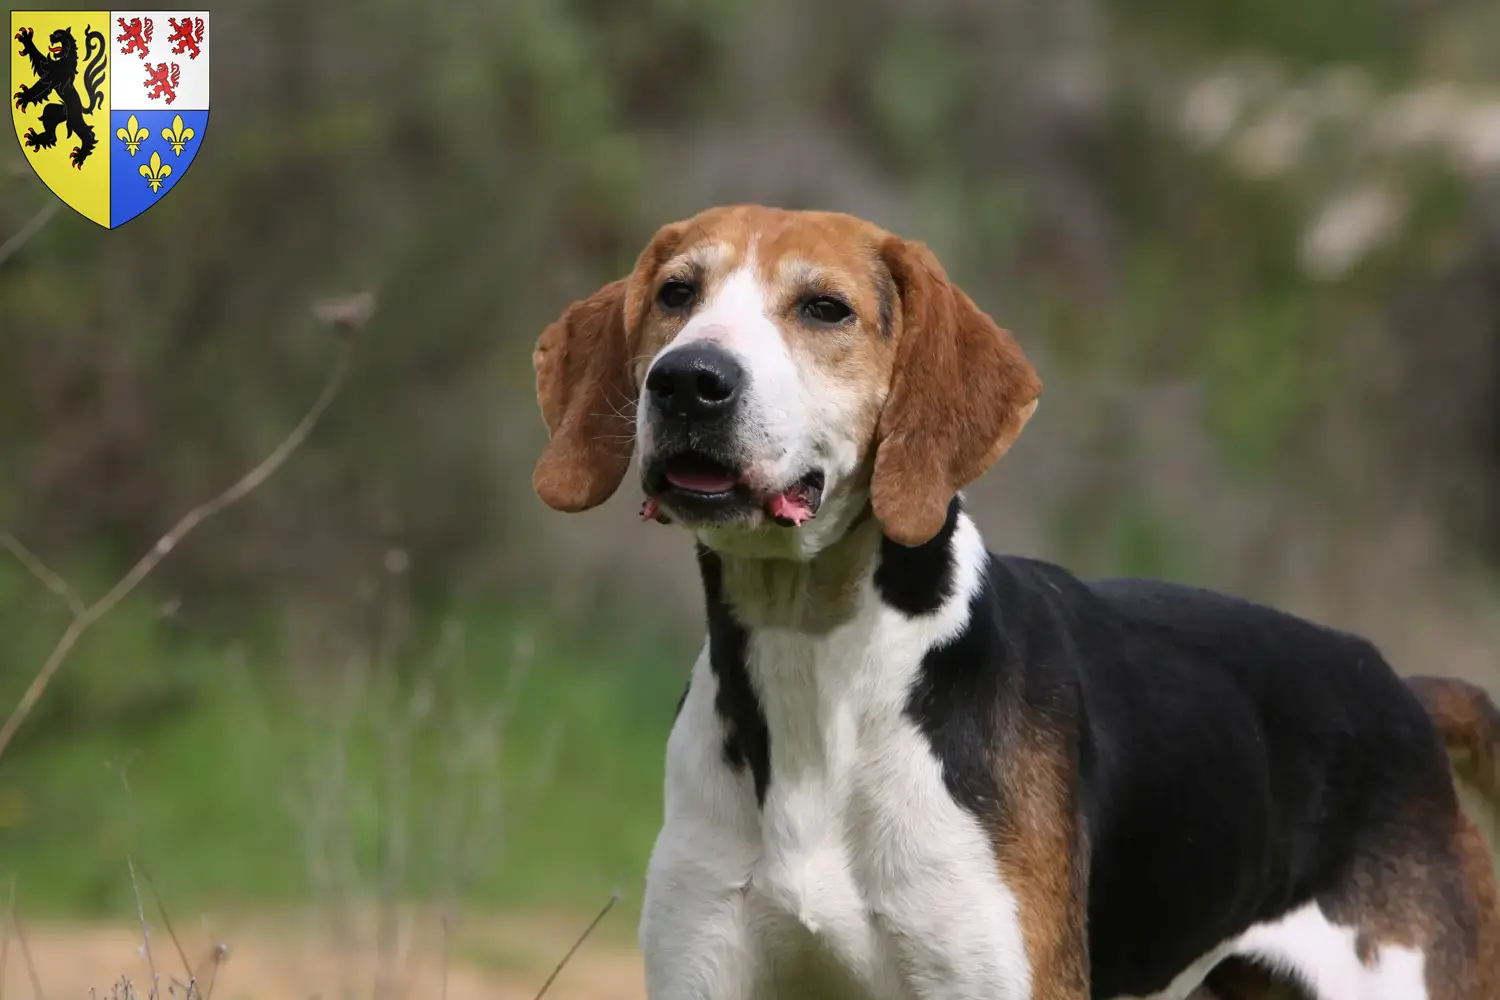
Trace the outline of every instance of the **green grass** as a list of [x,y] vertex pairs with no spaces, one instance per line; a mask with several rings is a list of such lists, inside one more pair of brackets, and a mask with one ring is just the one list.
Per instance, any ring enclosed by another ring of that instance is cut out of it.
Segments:
[[[318,902],[322,897],[368,898],[392,872],[400,872],[397,896],[430,901],[454,886],[467,904],[594,910],[617,888],[631,910],[660,815],[661,764],[665,739],[691,654],[652,636],[567,637],[522,616],[499,617],[491,610],[465,615],[420,655],[368,674],[356,697],[336,682],[292,684],[278,666],[197,648],[172,649],[173,675],[193,678],[192,695],[148,718],[134,712],[127,724],[72,727],[66,735],[21,743],[0,762],[0,877],[14,872],[23,911],[34,916],[126,915],[134,905],[125,858],[145,867],[174,911],[213,905],[252,906]],[[320,865],[341,873],[332,888],[314,875]],[[391,861],[393,835],[406,845],[400,865]],[[328,774],[342,756],[343,776]]]

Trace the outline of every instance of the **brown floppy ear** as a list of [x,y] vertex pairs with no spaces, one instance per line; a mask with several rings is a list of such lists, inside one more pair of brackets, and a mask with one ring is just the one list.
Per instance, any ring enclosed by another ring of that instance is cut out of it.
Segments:
[[638,352],[640,323],[646,308],[646,286],[675,247],[686,226],[673,223],[660,229],[640,257],[630,277],[609,283],[590,296],[574,303],[539,336],[533,355],[538,401],[550,438],[533,472],[533,488],[547,506],[566,512],[581,512],[603,503],[615,492],[627,471],[633,453],[637,391],[632,363]]
[[629,465],[633,448],[635,396],[629,370],[629,347],[625,319],[626,279],[614,281],[585,299],[574,303],[540,335],[533,354],[539,404],[550,438],[534,470],[533,485],[539,497],[551,508],[571,512],[586,510],[606,501],[617,489]]
[[924,245],[891,236],[882,244],[881,255],[899,292],[901,307],[891,388],[880,417],[872,489],[873,509],[889,538],[906,546],[920,545],[940,532],[955,493],[977,478],[1009,449],[1034,411],[1042,388],[1040,379],[1011,335],[997,326],[963,291],[951,282],[933,253]]

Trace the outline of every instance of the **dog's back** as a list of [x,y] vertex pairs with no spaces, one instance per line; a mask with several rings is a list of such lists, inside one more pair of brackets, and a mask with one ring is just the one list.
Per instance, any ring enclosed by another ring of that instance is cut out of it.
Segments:
[[1430,713],[1369,641],[1243,599],[1177,584],[1129,579],[1083,582],[1059,567],[1028,559],[998,558],[990,574],[1007,630],[1028,640],[1027,663],[1071,664],[1077,673],[1083,731],[1081,790],[1090,848],[1089,947],[1096,996],[1146,995],[1181,969],[1209,959],[1248,927],[1281,949],[1316,923],[1354,929],[1372,959],[1383,946],[1425,948],[1427,962],[1469,962],[1450,943],[1470,925],[1494,910],[1492,896],[1459,875],[1471,855],[1438,730],[1471,750],[1465,758],[1476,774],[1493,776],[1492,759],[1478,750],[1480,723],[1500,722],[1483,694],[1430,681],[1427,699],[1442,711]]

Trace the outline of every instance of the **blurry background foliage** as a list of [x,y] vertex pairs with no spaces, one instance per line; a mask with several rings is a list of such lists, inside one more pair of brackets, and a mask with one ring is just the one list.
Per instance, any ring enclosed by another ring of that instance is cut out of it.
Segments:
[[[1081,573],[1146,573],[1223,587],[1371,634],[1403,668],[1496,680],[1500,541],[1500,7],[1488,0],[754,0],[441,0],[426,4],[249,0],[214,11],[214,103],[206,144],[190,174],[161,206],[113,234],[65,212],[0,266],[0,522],[93,597],[184,511],[228,483],[283,437],[317,391],[336,349],[307,306],[324,293],[371,287],[381,297],[346,390],[314,437],[274,481],[191,537],[136,596],[89,635],[0,765],[0,860],[32,910],[115,910],[130,904],[124,853],[151,860],[175,900],[356,898],[376,880],[391,894],[454,893],[486,902],[581,906],[637,884],[659,811],[661,747],[698,638],[699,599],[687,540],[633,519],[634,480],[603,510],[571,518],[545,511],[530,492],[530,467],[542,439],[528,355],[536,335],[566,304],[625,272],[657,226],[713,204],[746,201],[850,211],[933,245],[955,277],[1022,342],[1046,380],[1044,402],[1019,446],[969,495],[993,547],[1062,560]],[[64,608],[18,566],[0,558],[0,699],[8,709],[66,622]],[[0,238],[20,229],[51,198],[14,147],[0,148]]]

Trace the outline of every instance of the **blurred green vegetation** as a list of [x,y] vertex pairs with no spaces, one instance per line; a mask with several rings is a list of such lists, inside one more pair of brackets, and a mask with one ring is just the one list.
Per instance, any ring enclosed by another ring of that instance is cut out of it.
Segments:
[[[687,543],[624,528],[606,512],[569,519],[539,511],[528,476],[541,437],[528,354],[536,334],[566,303],[624,272],[656,226],[713,204],[746,201],[848,210],[932,244],[961,283],[1020,337],[1048,383],[1047,403],[978,513],[995,538],[1094,572],[1162,575],[1233,588],[1413,638],[1406,652],[1434,671],[1494,648],[1482,614],[1417,622],[1421,599],[1456,617],[1472,606],[1432,584],[1456,563],[1489,586],[1500,558],[1500,137],[1500,71],[1492,52],[1500,21],[1491,2],[915,0],[844,3],[529,0],[411,4],[253,0],[214,13],[214,108],[204,150],[168,200],[116,233],[64,213],[0,264],[0,529],[13,531],[87,596],[100,593],[184,511],[221,489],[281,440],[318,390],[335,348],[308,305],[324,294],[374,289],[381,305],[357,348],[352,380],[310,442],[274,480],[175,550],[145,588],[88,635],[0,765],[0,875],[13,870],[32,912],[118,911],[131,905],[124,855],[141,858],[173,900],[264,902],[374,893],[397,867],[404,894],[454,892],[486,903],[585,906],[638,881],[658,816],[663,739],[695,645]],[[0,707],[13,703],[67,622],[62,605],[20,567],[0,559]],[[49,202],[15,146],[0,151],[0,242]],[[409,565],[397,605],[385,604],[390,552]],[[444,656],[425,715],[405,720]]]
[[[499,617],[476,608],[442,619],[427,653],[387,652],[384,664],[362,656],[312,685],[293,683],[260,653],[171,640],[148,616],[118,614],[80,645],[69,683],[86,688],[90,699],[61,697],[80,716],[58,720],[56,709],[37,720],[0,777],[0,859],[17,880],[27,914],[45,917],[80,913],[126,915],[136,906],[125,857],[149,873],[173,910],[312,901],[330,907],[369,906],[380,900],[463,899],[466,903],[588,910],[620,890],[626,912],[638,905],[637,886],[660,815],[661,759],[683,673],[661,665],[692,655],[659,636],[639,631],[621,641],[561,634],[531,613]],[[135,679],[148,664],[171,664],[173,674],[108,698],[104,678],[111,673]]]

